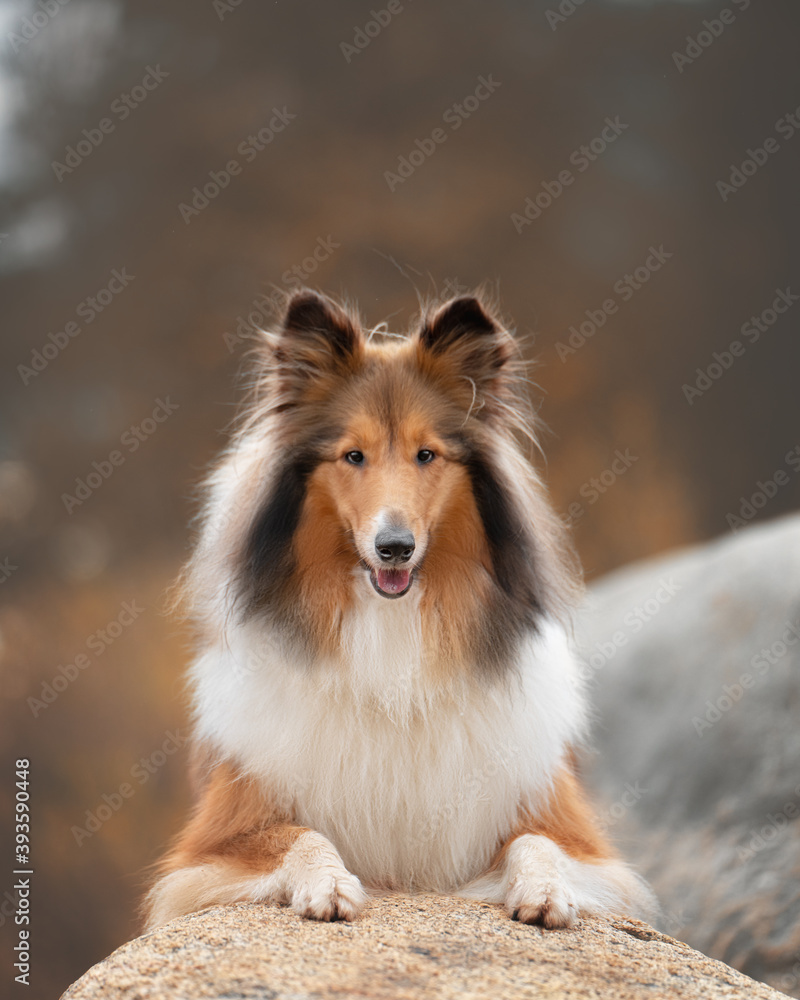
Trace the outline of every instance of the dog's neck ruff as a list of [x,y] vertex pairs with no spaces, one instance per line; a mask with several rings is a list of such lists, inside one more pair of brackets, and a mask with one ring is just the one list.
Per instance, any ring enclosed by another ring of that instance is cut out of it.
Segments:
[[259,780],[267,792],[301,823],[319,831],[339,845],[348,868],[361,877],[399,888],[449,889],[476,875],[489,861],[497,843],[515,821],[521,804],[540,805],[569,747],[584,737],[585,713],[577,672],[562,629],[551,622],[521,645],[513,675],[492,681],[462,672],[430,674],[417,598],[412,592],[400,601],[387,602],[374,595],[359,602],[342,625],[342,655],[334,661],[294,665],[252,625],[233,629],[225,643],[209,650],[195,662],[192,674],[197,735],[206,746]]

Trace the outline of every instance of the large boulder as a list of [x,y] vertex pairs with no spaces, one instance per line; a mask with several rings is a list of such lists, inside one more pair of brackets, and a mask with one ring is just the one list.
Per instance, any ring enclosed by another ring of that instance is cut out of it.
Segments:
[[664,928],[696,948],[794,996],[800,996],[800,596],[800,517],[793,516],[747,529],[717,541],[615,572],[591,588],[589,608],[579,625],[579,643],[597,711],[594,743],[598,752],[588,760],[587,777],[596,790],[604,820],[626,856],[651,880],[665,910]]
[[91,970],[64,994],[70,1000],[159,1000],[163,998],[345,998],[487,997],[608,998],[765,998],[783,995],[734,971],[730,966],[800,997],[800,632],[800,516],[749,529],[715,542],[617,571],[592,587],[577,637],[597,709],[596,752],[587,762],[587,776],[599,799],[603,821],[626,854],[652,881],[664,908],[664,928],[727,966],[635,920],[582,920],[574,931],[544,932],[511,921],[498,906],[433,896],[379,898],[355,924],[308,922],[285,909],[243,903],[187,916],[127,944]]
[[314,1000],[366,997],[382,1000],[418,1000],[429,997],[444,1000],[543,998],[550,1000],[655,1000],[778,999],[781,995],[635,920],[585,920],[573,931],[544,931],[512,921],[498,906],[437,896],[376,898],[363,917],[354,923],[318,923],[303,919],[287,909],[248,903],[213,909],[178,919],[125,945],[86,974],[65,993],[63,1000],[235,1000]]

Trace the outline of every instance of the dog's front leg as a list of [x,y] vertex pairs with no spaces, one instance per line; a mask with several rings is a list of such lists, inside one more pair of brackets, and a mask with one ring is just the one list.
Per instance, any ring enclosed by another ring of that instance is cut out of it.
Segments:
[[231,766],[217,766],[204,790],[195,813],[180,836],[174,848],[161,864],[162,874],[148,894],[144,906],[148,930],[179,916],[208,907],[246,901],[286,904],[303,916],[320,920],[355,919],[368,899],[358,878],[348,871],[334,845],[322,834],[299,825],[273,807],[264,792],[253,779],[242,778]]

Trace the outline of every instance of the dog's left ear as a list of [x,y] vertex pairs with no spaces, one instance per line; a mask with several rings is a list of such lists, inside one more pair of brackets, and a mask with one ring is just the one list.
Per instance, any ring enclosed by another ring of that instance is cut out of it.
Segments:
[[438,376],[460,379],[467,391],[499,392],[508,367],[516,352],[513,338],[474,296],[463,296],[451,300],[424,318],[418,336],[418,359],[422,369]]

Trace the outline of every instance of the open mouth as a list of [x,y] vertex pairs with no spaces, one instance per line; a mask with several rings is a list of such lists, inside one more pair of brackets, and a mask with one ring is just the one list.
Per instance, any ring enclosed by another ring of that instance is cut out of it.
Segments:
[[408,569],[390,568],[374,569],[368,566],[370,580],[377,593],[386,598],[393,599],[398,598],[406,594],[411,587],[413,580],[413,571]]

